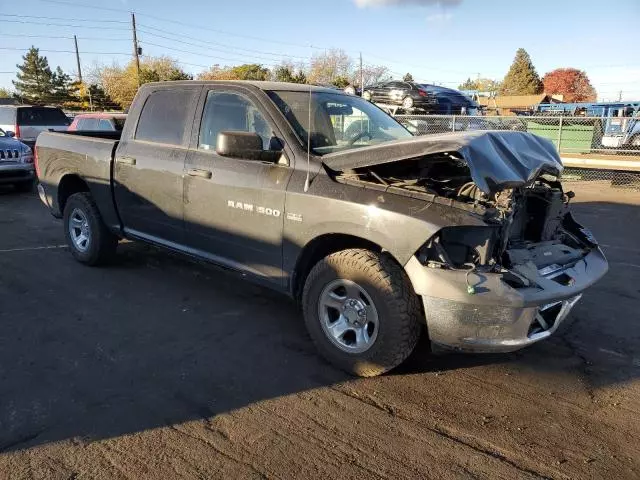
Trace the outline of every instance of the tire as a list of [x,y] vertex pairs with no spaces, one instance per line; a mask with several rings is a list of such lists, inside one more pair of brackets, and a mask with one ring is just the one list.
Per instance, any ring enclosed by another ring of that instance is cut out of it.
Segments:
[[372,96],[371,92],[367,91],[366,91],[362,93],[362,98],[370,102],[372,98]]
[[402,100],[402,107],[406,109],[408,109],[413,108],[414,104],[414,100],[409,95]]
[[[118,238],[109,230],[103,221],[97,207],[90,194],[85,191],[71,195],[67,200],[64,210],[63,221],[66,241],[74,258],[81,263],[92,266],[105,264],[112,260],[115,254],[118,242]],[[79,241],[80,235],[84,233],[87,239]],[[73,221],[74,229],[70,228]]]
[[[364,377],[380,375],[399,365],[409,356],[417,344],[421,330],[421,309],[418,297],[414,292],[404,271],[388,254],[359,249],[348,249],[331,254],[315,265],[306,279],[302,299],[304,318],[310,337],[322,356],[339,368],[353,375]],[[361,318],[367,323],[365,335],[359,337],[351,322],[357,322]],[[348,330],[339,338],[329,333],[331,328],[347,324],[353,330]],[[337,308],[327,307],[326,298],[331,302],[343,295],[342,306]],[[363,342],[364,350],[360,349],[357,338],[368,338],[370,343]],[[356,315],[351,307],[344,309],[346,304],[355,300]],[[365,312],[364,317],[359,316],[362,308]],[[357,290],[360,296],[353,294]]]
[[32,192],[34,188],[35,182],[34,180],[29,180],[27,181],[23,181],[14,184],[14,187],[17,192],[24,193],[28,193]]

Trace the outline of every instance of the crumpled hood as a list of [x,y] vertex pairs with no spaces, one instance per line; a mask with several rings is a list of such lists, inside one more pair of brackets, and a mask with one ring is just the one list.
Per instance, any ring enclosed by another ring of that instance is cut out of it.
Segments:
[[332,170],[341,171],[377,165],[435,154],[450,153],[458,153],[469,167],[473,181],[484,193],[491,194],[506,188],[519,187],[532,181],[542,172],[548,172],[558,176],[563,170],[562,163],[553,143],[548,140],[529,133],[510,131],[472,131],[420,136],[409,139],[382,143],[372,146],[347,150],[328,154],[322,157],[323,163]]

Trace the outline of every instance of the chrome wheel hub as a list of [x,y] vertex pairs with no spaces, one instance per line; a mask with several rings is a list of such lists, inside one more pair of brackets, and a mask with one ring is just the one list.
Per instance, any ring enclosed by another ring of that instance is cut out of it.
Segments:
[[91,238],[90,226],[87,218],[85,214],[82,210],[75,208],[70,215],[69,226],[69,231],[71,240],[75,248],[83,253],[88,250]]
[[318,306],[318,313],[322,328],[324,332],[332,343],[343,351],[351,353],[361,353],[369,349],[374,343],[377,337],[379,323],[377,311],[370,296],[361,286],[351,280],[339,279],[331,282],[322,290]]

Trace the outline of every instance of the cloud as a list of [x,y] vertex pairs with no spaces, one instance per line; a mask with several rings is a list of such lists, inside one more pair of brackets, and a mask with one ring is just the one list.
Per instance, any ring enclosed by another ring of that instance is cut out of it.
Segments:
[[354,0],[357,6],[361,8],[384,6],[407,6],[411,5],[418,6],[427,6],[450,7],[455,7],[461,4],[463,0]]
[[454,14],[442,12],[444,13],[439,13],[428,15],[425,20],[429,23],[442,23],[447,22],[451,20]]

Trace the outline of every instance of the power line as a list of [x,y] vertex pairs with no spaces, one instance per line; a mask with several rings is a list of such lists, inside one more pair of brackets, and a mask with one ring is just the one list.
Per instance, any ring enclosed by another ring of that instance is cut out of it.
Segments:
[[[130,53],[114,52],[105,52],[85,51],[80,52],[86,54],[111,55],[125,55],[130,56]],[[71,53],[75,54],[75,50],[66,50],[44,49],[38,49],[39,51],[49,53]],[[28,48],[6,47],[0,47],[0,50],[26,51],[30,49]]]
[[[154,43],[147,41],[142,41],[142,45],[149,45],[169,50],[179,52],[185,53],[198,56],[211,58],[219,60],[227,61],[232,62],[236,62],[238,61],[237,57],[236,59],[226,57],[222,57],[213,55],[204,54],[182,49],[167,46]],[[273,59],[263,59],[274,63],[278,63]],[[260,58],[258,57],[252,57],[255,58]]]
[[93,19],[79,18],[58,17],[38,16],[26,15],[18,14],[3,14],[3,17],[8,17],[29,18],[51,20],[76,21],[84,22],[103,23],[127,23],[126,21],[120,20]]
[[109,27],[82,25],[69,24],[51,23],[41,23],[32,21],[10,20],[2,20],[3,23],[14,23],[35,25],[44,26],[57,26],[61,27],[84,28],[90,28],[96,30],[130,30],[126,27]]
[[[40,35],[11,34],[4,33],[0,35],[3,37],[32,38],[36,38],[57,39],[66,39],[73,40],[74,36],[62,36]],[[78,39],[85,40],[115,41],[125,41],[129,42],[132,39],[125,38],[99,37],[77,37]]]
[[[262,37],[258,37],[240,34],[235,32],[230,32],[212,28],[208,26],[195,25],[170,19],[167,19],[153,15],[147,14],[143,12],[135,11],[136,14],[160,21],[193,28],[205,30],[209,32],[215,32],[227,35],[256,40],[263,42],[268,42],[277,44],[322,50],[327,49],[324,47],[319,47],[308,44],[301,44],[290,42],[275,40]],[[129,13],[129,11],[122,9],[113,8],[89,5],[85,5],[73,2],[62,0],[36,0],[41,2],[59,4],[76,7],[102,10],[120,12],[125,12]]]
[[[196,39],[195,41],[209,45],[215,45],[227,48],[268,55],[283,56],[281,53],[270,52],[261,50],[249,49],[230,45],[218,42]],[[155,33],[146,31],[140,28],[138,30],[147,34],[150,35],[180,43],[196,46],[203,48],[208,48],[210,47],[205,47],[178,39],[165,36]],[[147,29],[151,29],[167,33],[164,30],[149,26],[140,24],[140,27]],[[288,57],[304,59],[308,59],[308,56],[291,55],[287,55]],[[168,35],[174,35],[173,33]]]

